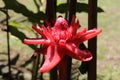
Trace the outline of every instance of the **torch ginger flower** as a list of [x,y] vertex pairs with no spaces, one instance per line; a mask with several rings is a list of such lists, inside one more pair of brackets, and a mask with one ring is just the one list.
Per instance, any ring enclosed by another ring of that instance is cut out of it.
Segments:
[[85,28],[77,33],[77,29],[80,27],[78,19],[76,22],[75,17],[74,15],[73,17],[70,25],[68,25],[68,21],[61,17],[58,17],[58,18],[55,22],[54,26],[52,27],[48,21],[46,21],[47,27],[46,27],[43,25],[40,26],[40,28],[38,28],[34,26],[31,27],[42,36],[42,38],[28,39],[24,39],[24,43],[27,44],[43,44],[43,47],[40,48],[36,51],[43,54],[46,56],[46,57],[44,62],[41,68],[40,69],[41,72],[47,72],[49,71],[57,65],[62,59],[65,55],[71,56],[71,57],[81,61],[88,61],[92,59],[92,56],[90,51],[86,50],[82,50],[78,48],[79,44],[96,36],[103,31],[100,28],[99,30],[95,29],[90,30],[86,31],[88,30]]

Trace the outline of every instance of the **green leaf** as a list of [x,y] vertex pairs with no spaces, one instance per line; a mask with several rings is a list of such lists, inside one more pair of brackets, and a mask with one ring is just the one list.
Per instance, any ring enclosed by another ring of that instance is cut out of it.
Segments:
[[69,10],[69,6],[68,3],[64,3],[59,5],[58,5],[56,9],[57,12],[64,13],[68,11]]
[[28,31],[32,33],[33,33],[33,31],[31,27],[29,27],[29,23],[24,22],[26,23],[21,22],[23,23],[14,21],[9,21],[9,25],[13,26],[19,29],[23,29]]
[[[11,34],[16,37],[23,42],[26,37],[27,39],[27,37],[23,32],[19,31],[17,27],[9,25],[10,31]],[[35,50],[36,48],[36,46],[34,45],[30,45],[28,46]]]
[[[28,18],[28,20],[32,21],[30,22],[35,22],[39,23],[41,19],[42,20],[45,20],[46,18],[45,12],[44,14],[42,11],[40,11],[36,13],[34,13],[26,8],[26,6],[25,6],[17,1],[18,0],[3,0],[3,1],[5,5],[5,7],[3,7],[14,11],[17,13],[20,13]],[[12,3],[11,4],[11,2],[12,2]]]
[[[80,12],[78,13],[83,12],[88,12],[88,4],[84,3],[78,3],[76,4],[77,8],[76,6],[76,12]],[[63,3],[59,5],[58,5],[56,9],[57,9],[57,12],[64,13],[68,11],[69,11],[69,4],[67,3]],[[97,12],[104,12],[104,10],[99,7],[97,7]]]
[[79,68],[79,71],[82,73],[80,74],[84,74],[88,72],[88,62],[82,62]]

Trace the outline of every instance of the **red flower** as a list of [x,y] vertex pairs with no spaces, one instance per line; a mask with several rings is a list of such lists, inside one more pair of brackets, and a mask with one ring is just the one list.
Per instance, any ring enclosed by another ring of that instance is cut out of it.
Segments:
[[50,23],[47,21],[46,20],[47,28],[43,25],[41,25],[40,29],[37,28],[33,26],[31,27],[43,37],[41,38],[29,39],[25,39],[24,42],[26,44],[42,44],[45,46],[37,50],[39,53],[43,53],[46,57],[45,61],[41,68],[40,69],[41,72],[47,72],[49,71],[57,65],[62,59],[65,55],[68,55],[78,60],[84,61],[88,61],[92,59],[92,56],[90,51],[86,50],[82,50],[78,48],[79,44],[81,44],[83,42],[96,36],[100,33],[101,33],[102,30],[100,29],[101,30],[94,29],[87,31],[87,29],[85,28],[79,32],[77,34],[77,30],[79,27],[79,20],[75,21],[75,15],[72,19],[71,25],[68,25],[67,19],[66,21],[64,18],[60,17],[57,19],[53,27],[51,27]]

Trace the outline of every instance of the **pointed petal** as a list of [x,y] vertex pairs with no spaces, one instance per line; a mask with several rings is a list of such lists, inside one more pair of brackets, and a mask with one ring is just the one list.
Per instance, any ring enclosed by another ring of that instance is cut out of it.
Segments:
[[82,36],[87,30],[85,27],[84,29],[83,29],[74,36],[73,35],[73,40],[77,41],[76,40],[76,39]]
[[87,29],[85,27],[84,29],[77,33],[76,36],[77,37],[79,37],[87,31]]
[[80,56],[75,54],[75,53],[68,51],[67,54],[68,55],[75,59],[80,60],[84,62],[86,61],[90,61],[93,57],[92,58],[92,53],[88,50],[82,50],[84,51],[80,54],[84,54],[86,56],[82,57]]
[[80,34],[79,32],[79,36],[76,37],[80,38],[89,34],[96,32],[96,29],[92,29],[94,30],[88,30],[90,31],[85,30],[85,32],[83,32],[80,36]]
[[69,28],[68,29],[69,32],[73,35],[75,35],[79,26],[79,20],[77,23],[71,24]]
[[76,29],[76,30],[80,27],[79,20],[77,20],[77,21],[74,25],[74,26]]
[[75,22],[76,16],[74,15],[73,14],[71,24],[74,24]]
[[71,24],[69,30],[72,35],[76,34],[77,30],[80,26],[79,24],[79,20],[76,21],[78,22],[75,21],[76,17],[77,16],[73,15],[72,18]]
[[43,32],[47,39],[52,40],[50,41],[54,42],[54,39],[51,34],[53,34],[49,31],[51,30],[49,30],[43,25],[41,25],[41,26],[43,30]]
[[65,45],[66,47],[69,51],[70,52],[67,52],[68,55],[76,59],[84,61],[88,61],[92,59],[92,57],[91,53],[87,50],[80,50],[74,43],[70,43]]
[[47,20],[45,20],[45,23],[48,25],[46,26],[51,26],[50,22]]
[[31,27],[38,33],[43,36],[45,36],[42,31],[34,26]]
[[24,44],[47,44],[45,45],[51,44],[50,40],[43,39],[39,39],[33,38],[35,39],[24,39]]
[[78,43],[82,43],[82,42],[90,39],[96,36],[102,32],[101,28],[100,30],[90,30],[88,31],[78,39]]
[[47,53],[46,58],[44,63],[40,69],[40,71],[44,73],[44,72],[48,72],[49,71],[53,68],[60,62],[64,55],[63,53],[57,53],[59,52],[57,46],[49,46],[47,50]]

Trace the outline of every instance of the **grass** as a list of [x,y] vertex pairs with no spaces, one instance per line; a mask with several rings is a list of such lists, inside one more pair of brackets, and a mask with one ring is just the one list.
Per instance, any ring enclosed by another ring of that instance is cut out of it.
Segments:
[[[120,27],[119,28],[120,24],[120,14],[118,13],[120,10],[120,5],[118,4],[119,0],[110,0],[112,1],[106,0],[100,0],[98,5],[104,10],[104,13],[102,13],[98,14],[98,24],[99,28],[102,28],[103,30],[103,32],[101,36],[99,36],[98,41],[98,61],[97,65],[98,71],[98,76],[104,76],[101,80],[119,80],[120,70],[119,72],[120,66],[119,68],[120,64],[119,63],[120,59],[119,55],[120,49],[120,41],[119,43],[120,39],[119,37],[120,31],[119,33]],[[102,55],[102,59],[101,57]]]
[[[97,70],[97,80],[119,80],[120,71],[120,63],[119,65],[120,57],[120,53],[119,55],[120,49],[120,40],[119,36],[120,32],[120,13],[120,4],[119,6],[120,0],[98,0],[98,6],[100,7],[105,11],[101,13],[98,13],[98,28],[102,28],[103,31],[102,34],[98,36],[98,53]],[[20,61],[16,63],[19,65],[24,63],[23,59],[24,60],[27,60],[28,57],[29,59],[33,52],[29,47],[23,44],[22,43],[20,40],[12,36],[10,37],[11,45],[11,58],[13,58],[17,55],[15,54],[20,54],[19,60]],[[7,57],[3,54],[6,54],[7,52],[6,46],[7,48],[6,39],[6,33],[2,31],[0,31],[0,34],[3,34],[1,35],[0,36],[0,55],[0,60],[5,60],[3,59]],[[81,22],[82,27],[83,26],[87,26],[87,13],[77,13],[77,19],[78,17]],[[35,8],[35,5],[29,5],[30,6],[26,7],[36,12],[36,10],[33,10],[32,6]],[[26,5],[31,3],[32,1],[30,3],[26,3],[25,0],[20,0]],[[82,0],[82,2],[86,2],[86,0]],[[31,66],[28,66],[28,68],[31,68]],[[0,15],[0,19],[2,19],[3,15],[2,18]],[[31,37],[30,35],[29,37]]]

